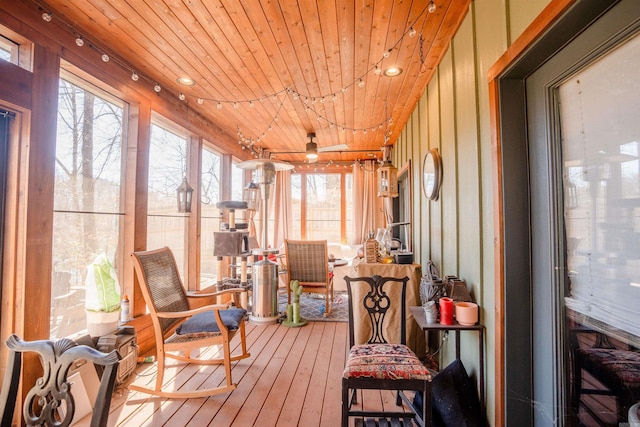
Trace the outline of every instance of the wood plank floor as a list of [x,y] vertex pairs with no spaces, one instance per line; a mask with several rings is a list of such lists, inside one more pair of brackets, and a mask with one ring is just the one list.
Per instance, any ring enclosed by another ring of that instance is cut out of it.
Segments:
[[[189,399],[164,399],[129,390],[127,383],[152,384],[155,380],[156,364],[140,364],[128,382],[116,389],[111,405],[110,426],[198,426],[262,426],[339,426],[341,411],[341,377],[348,345],[348,324],[339,322],[311,322],[306,327],[290,328],[279,325],[259,325],[247,324],[247,344],[251,357],[234,363],[232,371],[233,380],[239,386],[233,392],[205,398]],[[171,365],[165,376],[165,388],[196,387],[210,387],[224,382],[224,372],[221,366],[196,366],[170,361]],[[390,392],[369,392],[359,399],[368,408],[396,407],[394,395]],[[239,341],[236,336],[232,344],[237,347]],[[219,348],[213,347],[206,352],[216,352]]]

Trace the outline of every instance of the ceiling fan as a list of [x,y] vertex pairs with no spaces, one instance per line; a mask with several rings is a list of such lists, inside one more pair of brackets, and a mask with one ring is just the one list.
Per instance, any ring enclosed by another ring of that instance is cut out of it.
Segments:
[[304,152],[300,151],[274,151],[270,154],[300,154],[304,153],[307,159],[312,162],[317,160],[318,156],[318,153],[331,152],[336,152],[347,151],[349,148],[347,144],[339,144],[323,147],[318,147],[316,142],[313,141],[316,136],[315,132],[309,132],[307,135],[310,141],[306,143],[306,148]]
[[305,152],[306,158],[312,161],[318,159],[318,153],[329,152],[337,152],[344,151],[348,150],[348,144],[339,144],[323,147],[318,148],[316,143],[312,140],[317,136],[313,131],[307,134],[309,141],[306,145],[306,150]]

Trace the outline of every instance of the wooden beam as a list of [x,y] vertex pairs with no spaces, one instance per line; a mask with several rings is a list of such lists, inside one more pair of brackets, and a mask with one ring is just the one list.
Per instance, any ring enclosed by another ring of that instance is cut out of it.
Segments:
[[6,61],[0,61],[0,74],[5,83],[0,86],[0,97],[3,101],[18,105],[26,109],[30,109],[32,100],[31,92],[33,76],[33,73]]
[[[57,114],[59,57],[49,50],[37,45],[34,51],[34,71],[32,91],[32,117],[28,152],[25,153],[23,166],[28,177],[24,202],[25,227],[23,251],[16,260],[24,272],[22,293],[17,295],[15,319],[15,332],[26,341],[50,338],[51,273],[54,189],[55,161],[55,147],[56,133],[51,130],[56,129]],[[25,354],[23,381],[28,384],[34,384],[39,375],[40,370],[38,356],[29,357]]]

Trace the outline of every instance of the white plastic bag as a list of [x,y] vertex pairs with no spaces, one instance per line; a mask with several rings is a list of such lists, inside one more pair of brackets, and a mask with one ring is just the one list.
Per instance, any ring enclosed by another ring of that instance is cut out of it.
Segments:
[[101,253],[87,268],[87,275],[85,281],[86,296],[85,303],[85,308],[90,311],[114,312],[120,309],[120,289],[115,269],[105,253]]

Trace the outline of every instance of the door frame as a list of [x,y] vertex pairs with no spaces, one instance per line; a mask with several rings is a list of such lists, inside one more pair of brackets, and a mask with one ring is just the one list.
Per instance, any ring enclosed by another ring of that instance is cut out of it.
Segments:
[[495,241],[494,251],[495,267],[496,342],[495,349],[495,425],[532,425],[534,419],[533,390],[532,311],[531,306],[532,296],[530,196],[525,79],[576,36],[581,33],[619,1],[575,0],[553,0],[491,68],[488,74],[491,128],[492,134]]

